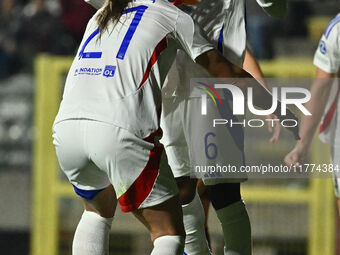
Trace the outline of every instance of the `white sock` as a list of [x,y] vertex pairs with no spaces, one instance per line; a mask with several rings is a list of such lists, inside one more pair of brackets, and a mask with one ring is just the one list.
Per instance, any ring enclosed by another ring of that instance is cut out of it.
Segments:
[[210,255],[211,253],[206,239],[205,230],[204,226],[205,218],[204,210],[197,192],[196,192],[195,196],[192,202],[188,204],[182,206],[183,214],[183,219],[185,231],[186,233],[185,246],[184,250],[186,255]]
[[224,255],[250,255],[252,250],[251,229],[249,218],[247,211],[243,202],[239,201],[219,210],[216,210],[217,216],[221,223],[224,235],[224,240],[225,244],[224,251]]
[[72,251],[72,255],[109,255],[109,234],[112,224],[113,218],[104,218],[94,212],[84,211],[84,212],[78,225],[74,237]]
[[166,235],[168,236],[163,236],[159,237],[154,240],[154,247],[152,251],[151,255],[183,255],[184,249],[184,237],[180,236],[174,236]]

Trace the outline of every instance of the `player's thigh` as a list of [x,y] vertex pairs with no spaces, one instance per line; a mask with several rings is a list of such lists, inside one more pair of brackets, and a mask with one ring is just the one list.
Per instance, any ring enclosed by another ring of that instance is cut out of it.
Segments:
[[196,192],[197,179],[193,178],[190,178],[190,176],[183,176],[175,179],[179,190],[179,198],[181,205],[185,205],[188,204],[194,199]]
[[177,196],[176,196],[158,205],[146,208],[133,211],[133,214],[147,227],[150,232],[152,241],[161,236],[170,235],[178,235],[185,236],[185,232],[183,224],[183,216],[181,207]]
[[222,184],[218,184],[210,186],[207,186],[208,194],[209,197],[215,210],[219,210],[220,209],[228,206],[241,200],[240,183],[224,183]]
[[117,205],[117,201],[116,196],[114,189],[112,185],[111,185],[106,188],[97,194],[92,200],[88,200],[84,198],[83,197],[83,201],[85,208],[85,210],[89,211],[94,212],[105,218],[111,218],[114,216]]
[[185,128],[183,120],[184,113],[184,100],[179,97],[172,97],[163,99],[162,110],[161,125],[163,132],[163,136],[161,141],[164,145],[168,160],[168,162],[175,177],[190,176],[190,168],[189,159],[188,146],[185,134]]

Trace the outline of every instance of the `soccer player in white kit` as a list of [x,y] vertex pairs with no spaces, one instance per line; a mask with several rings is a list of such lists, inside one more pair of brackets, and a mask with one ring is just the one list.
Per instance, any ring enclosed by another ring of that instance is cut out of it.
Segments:
[[[190,246],[186,243],[186,253],[191,254],[208,254],[203,227],[202,207],[195,192],[196,180],[190,178],[190,157],[203,158],[204,156],[195,152],[195,148],[203,148],[202,144],[196,141],[209,131],[204,129],[201,133],[193,133],[201,123],[196,125],[189,121],[186,116],[192,116],[189,108],[195,108],[195,95],[189,95],[188,85],[192,77],[208,77],[208,74],[184,55],[180,54],[177,60],[178,69],[171,72],[168,84],[163,91],[163,115],[161,120],[164,133],[162,143],[164,143],[169,162],[180,190],[180,200],[182,204],[185,230],[202,246]],[[210,1],[202,0],[192,6],[184,8],[201,27],[206,38],[232,63],[245,69],[257,78],[263,78],[262,72],[246,46],[245,1],[241,0],[233,0],[229,1],[221,0]],[[204,178],[211,200],[223,230],[225,245],[224,254],[251,254],[251,234],[249,218],[240,193],[240,183],[246,179],[227,178]],[[236,131],[239,136],[226,142],[226,138],[213,143],[218,144],[219,151],[225,152],[216,162],[221,165],[225,165],[229,163],[242,165],[244,161],[243,142],[243,131],[241,127]],[[285,1],[257,1],[271,15],[281,17],[285,11]],[[274,134],[271,141],[277,141],[280,131],[276,126]],[[242,140],[241,144],[236,144],[235,140]],[[219,138],[229,136],[220,134]],[[174,86],[178,88],[173,92],[172,90]],[[176,80],[176,70],[179,74]],[[193,163],[197,166],[202,164]],[[203,163],[204,166],[210,163]],[[177,4],[181,2],[177,0]]]
[[[166,136],[163,140],[165,143],[170,165],[174,174],[177,179],[177,183],[180,189],[180,198],[182,205],[184,216],[184,223],[187,236],[185,250],[186,254],[209,254],[209,249],[205,239],[203,224],[204,218],[202,207],[198,198],[194,191],[195,189],[196,180],[188,180],[184,177],[189,175],[187,146],[182,131],[183,127],[180,121],[182,108],[178,107],[175,111],[172,100],[164,92],[162,97],[165,101],[163,105],[163,112],[170,112],[170,118],[165,115],[161,118],[163,122],[162,127],[166,129]],[[246,48],[246,41],[244,11],[245,8],[243,0],[235,1],[206,1],[202,0],[194,9],[192,16],[202,27],[209,40],[216,44],[215,46],[221,53],[235,64],[239,66],[243,65]],[[240,187],[239,183],[230,183],[227,185],[218,185],[214,193],[227,193],[228,197],[222,197],[219,202],[218,215],[222,223],[226,241],[228,244],[228,250],[242,254],[249,254],[251,247],[249,218],[240,197]],[[104,2],[103,1],[89,1],[94,7],[99,8]],[[175,1],[175,5],[183,2],[192,4],[199,1]],[[268,3],[260,3],[266,8],[273,8],[272,4]],[[256,69],[250,70],[253,75],[259,76]],[[253,61],[250,54],[246,54],[250,60],[245,63]],[[189,73],[187,80],[195,75]],[[188,85],[189,81],[184,81],[183,84]],[[276,131],[273,139],[279,135]],[[247,68],[255,66],[248,65]],[[164,122],[166,118],[169,123]],[[190,62],[185,64],[193,65]],[[179,126],[174,127],[174,123]]]
[[[190,152],[190,148],[202,148],[200,144],[191,145],[191,141],[202,138],[202,133],[192,133],[201,124],[194,124],[195,128],[190,128],[191,124],[187,117],[192,115],[188,110],[192,105],[201,100],[199,97],[189,96],[190,79],[196,77],[210,77],[207,73],[189,59],[183,54],[179,52],[176,62],[176,67],[171,70],[168,82],[163,90],[163,114],[161,120],[161,125],[164,131],[164,135],[162,139],[168,157],[169,163],[176,179],[180,193],[180,201],[182,205],[185,229],[188,237],[195,241],[186,242],[185,251],[188,255],[210,254],[206,239],[204,225],[204,212],[196,190],[197,179],[190,178],[191,159],[196,153]],[[233,0],[229,1],[221,0],[202,0],[192,6],[183,6],[202,29],[206,38],[218,49],[221,54],[234,64],[241,67],[244,60],[246,46],[245,13],[245,0]],[[215,179],[211,178],[208,190],[214,189],[211,194],[222,195],[222,199],[215,199],[210,196],[223,230],[225,245],[225,254],[232,251],[236,254],[248,255],[251,251],[251,238],[249,218],[244,205],[241,201],[239,183],[232,183],[215,185],[214,181],[225,183],[221,178]],[[242,153],[234,146],[232,141],[228,141],[227,145],[235,158]],[[229,162],[230,158],[225,157],[225,161]],[[220,160],[218,163],[223,164]]]
[[82,42],[68,74],[63,97],[53,128],[54,143],[60,166],[74,187],[75,192],[82,197],[86,208],[75,233],[73,245],[73,254],[82,255],[108,254],[108,236],[117,201],[124,212],[133,212],[137,218],[149,228],[154,245],[153,254],[166,255],[182,255],[185,235],[182,220],[182,212],[176,196],[177,190],[171,171],[166,162],[163,147],[158,141],[162,134],[159,124],[161,104],[161,86],[176,55],[177,49],[182,49],[194,59],[213,48],[207,41],[195,34],[196,30],[190,17],[167,2],[146,0],[130,1],[110,0],[88,23]]
[[[123,212],[133,212],[136,217],[149,228],[154,245],[153,255],[183,254],[184,233],[181,210],[176,196],[177,190],[171,171],[165,160],[162,146],[158,141],[163,133],[160,128],[161,102],[161,88],[178,49],[182,49],[202,66],[211,74],[221,77],[240,76],[251,77],[247,73],[233,65],[225,59],[203,38],[190,17],[168,3],[160,0],[138,0],[134,1],[120,0],[107,0],[104,6],[89,22],[81,45],[69,71],[60,108],[53,127],[53,135],[59,164],[73,186],[76,193],[83,198],[85,209],[76,231],[73,243],[73,254],[94,255],[108,253],[108,237],[116,206],[118,200]],[[254,81],[247,84],[241,83],[236,85],[243,89],[251,86],[257,96],[254,100],[255,105],[265,109],[271,106],[272,96],[258,83]],[[289,110],[287,115],[281,118],[296,118]],[[296,135],[296,129],[290,129]],[[277,113],[281,110],[279,105]]]
[[328,25],[320,41],[314,57],[314,64],[317,68],[316,73],[316,78],[311,88],[311,100],[306,104],[306,108],[311,112],[312,116],[303,116],[301,122],[301,128],[300,132],[301,140],[297,142],[293,150],[285,156],[285,162],[289,165],[303,164],[308,154],[314,134],[320,122],[319,136],[321,140],[331,145],[331,162],[335,171],[333,172],[334,178],[335,193],[337,198],[339,213],[340,211],[340,190],[339,186],[340,180],[340,175],[338,170],[340,163],[340,119],[339,115],[340,111],[339,96],[340,58],[340,12]]

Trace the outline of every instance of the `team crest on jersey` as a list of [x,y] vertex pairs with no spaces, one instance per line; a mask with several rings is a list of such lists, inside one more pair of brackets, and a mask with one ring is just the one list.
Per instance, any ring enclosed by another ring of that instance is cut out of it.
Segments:
[[107,64],[103,73],[103,76],[108,77],[106,78],[113,77],[116,69],[116,66],[108,65]]
[[319,49],[320,47],[320,51],[322,54],[326,54],[327,52],[327,50],[325,42],[323,40],[320,42]]

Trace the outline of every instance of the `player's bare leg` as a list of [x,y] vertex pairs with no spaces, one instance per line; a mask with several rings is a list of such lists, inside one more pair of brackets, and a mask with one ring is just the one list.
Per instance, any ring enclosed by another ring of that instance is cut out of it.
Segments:
[[109,234],[117,204],[116,195],[112,185],[97,194],[93,200],[82,199],[84,203],[85,210],[79,223],[76,230],[73,242],[72,253],[74,255],[105,255],[109,253]]
[[193,200],[195,196],[197,181],[197,179],[193,179],[188,176],[185,176],[181,177],[175,178],[177,185],[179,189],[179,200],[182,206],[188,204],[193,201]]
[[[85,255],[105,255],[109,254],[109,234],[117,203],[116,195],[112,185],[102,191],[92,200],[83,199],[85,208],[84,213],[76,231],[73,243],[73,254],[76,255],[80,254]],[[133,213],[150,231],[152,241],[154,242],[154,248],[151,255],[182,255],[184,248],[185,231],[184,231],[182,211],[177,197],[174,197],[159,205],[135,211]]]
[[102,217],[106,218],[110,218],[114,217],[115,212],[117,204],[116,194],[112,185],[111,185],[96,195],[96,196],[93,200],[89,200],[83,199],[86,212],[87,211],[96,213]]
[[198,195],[196,191],[197,179],[193,179],[187,176],[176,178],[176,182],[179,189],[179,199],[181,203],[183,212],[183,220],[186,234],[185,247],[185,253],[189,255],[204,255],[211,254],[208,243],[206,239],[204,226],[205,218],[204,210],[201,203]]
[[202,179],[199,179],[197,183],[197,191],[199,196],[204,210],[205,218],[205,224],[204,222],[206,238],[208,242],[210,249],[211,247],[210,237],[208,227],[208,222],[210,203],[210,199],[208,194],[208,190],[206,186],[204,184]]
[[150,232],[151,238],[154,244],[154,248],[151,255],[183,255],[184,249],[185,232],[183,224],[183,216],[180,204],[177,196],[168,200],[161,204],[155,206],[134,211],[133,214],[147,227]]

